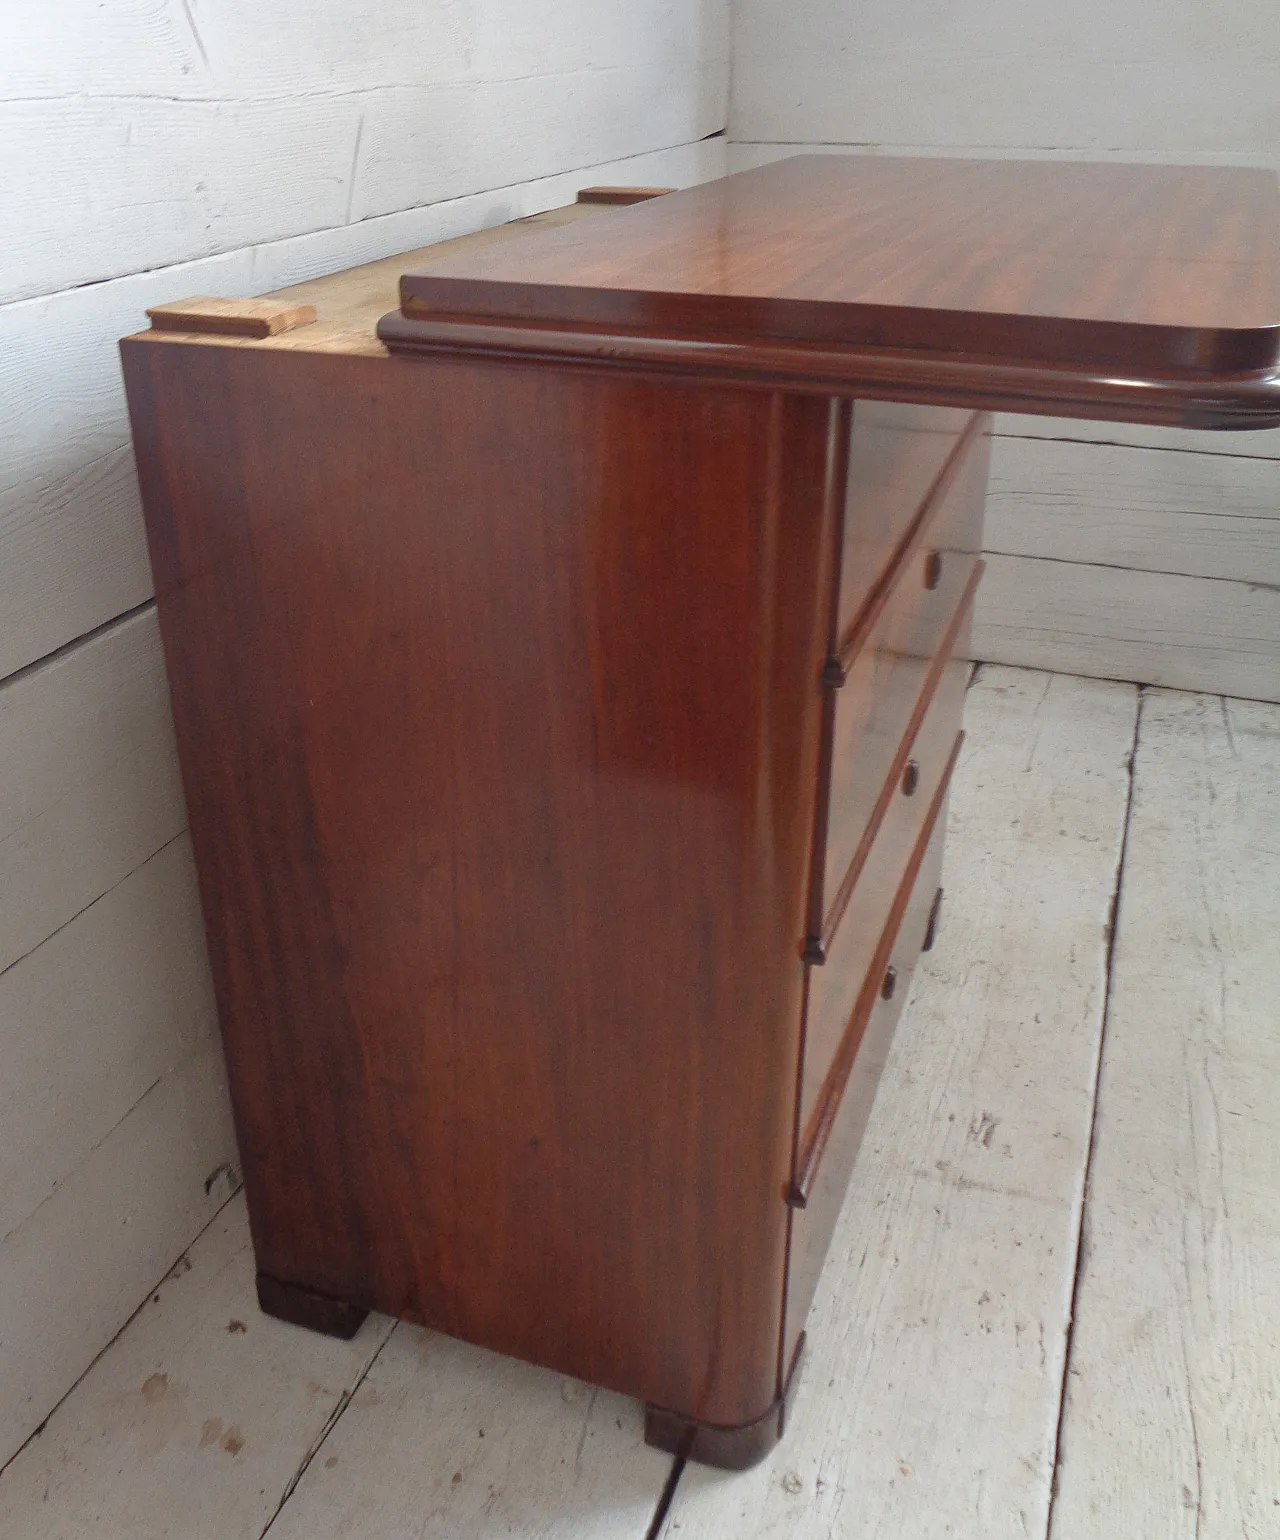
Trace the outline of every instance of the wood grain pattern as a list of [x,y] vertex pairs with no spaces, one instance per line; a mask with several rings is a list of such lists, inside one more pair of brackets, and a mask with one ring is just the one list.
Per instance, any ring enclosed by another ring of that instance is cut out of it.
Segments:
[[[306,326],[277,328],[274,332],[256,324],[229,335],[203,323],[183,327],[181,302],[174,310],[171,323],[159,328],[188,340],[216,331],[219,345],[257,346],[292,351],[337,353],[382,358],[386,351],[376,336],[377,321],[396,300],[398,281],[407,264],[426,267],[462,254],[480,252],[493,245],[527,238],[530,234],[605,214],[609,206],[589,203],[573,203],[520,217],[493,226],[289,285],[255,301],[219,300],[204,302],[224,307],[234,316],[244,305],[263,307],[267,313],[309,311],[313,318]],[[146,314],[166,313],[166,307],[152,307]]]
[[219,335],[265,337],[292,330],[316,321],[316,309],[309,305],[284,305],[268,300],[229,299],[201,296],[148,308],[146,313],[154,329],[184,332],[206,332]]
[[[723,157],[722,141],[713,140],[474,195],[216,256],[185,266],[141,273],[0,308],[0,437],[7,463],[0,496],[0,679],[149,599],[153,593],[119,365],[118,339],[142,326],[146,308],[199,290],[233,297],[300,284],[324,274],[476,231],[486,224],[533,215],[566,203],[588,175],[623,180],[693,180],[716,173]],[[393,303],[402,265],[392,272],[354,342],[381,357],[383,350],[371,332],[378,316]],[[280,340],[307,338],[319,325],[283,334]],[[353,346],[349,329],[341,346]]]
[[1280,808],[1280,707],[1149,690],[1144,693],[1090,1181],[1090,1199],[1065,1407],[1053,1540],[1080,1540],[1104,1523],[1116,1533],[1162,1535],[1174,1540],[1274,1533],[1280,1520],[1280,1427],[1275,1412],[1280,1363],[1272,1322],[1280,1316],[1280,1231],[1274,1199],[1280,1187],[1280,1049],[1274,1029],[1280,977],[1274,940],[1280,920],[1275,819]]
[[1128,686],[984,667],[967,695],[965,748],[954,778],[943,880],[948,895],[936,945],[923,961],[888,1060],[807,1329],[807,1367],[784,1440],[763,1464],[733,1480],[690,1466],[681,1479],[661,1540],[831,1540],[831,1536],[956,1536],[1017,1540],[1045,1534],[1105,983],[1105,931],[1121,848],[1138,693]]
[[830,378],[842,358],[847,387],[861,389],[880,348],[914,354],[919,372],[968,356],[974,396],[1001,380],[1000,365],[1062,372],[1062,396],[1088,385],[1095,415],[1117,415],[1116,402],[1143,397],[1176,420],[1194,421],[1215,397],[1223,418],[1255,411],[1261,427],[1280,407],[1280,193],[1266,173],[1212,169],[809,156],[770,165],[629,210],[625,218],[544,235],[514,262],[497,252],[401,280],[401,318],[387,317],[381,333],[393,347],[462,345],[508,351],[512,324],[532,330],[525,350],[554,345],[567,356],[596,357],[601,336],[631,340],[622,357],[657,359],[638,339],[655,336],[708,370],[736,354],[740,370],[804,378],[804,343],[812,345],[811,374]]
[[886,808],[890,785],[896,789],[911,728],[918,726],[938,677],[934,666],[943,647],[955,648],[964,625],[978,580],[989,441],[980,432],[965,442],[953,476],[922,508],[864,610],[865,620],[838,646],[823,672],[831,694],[824,706],[832,715],[826,796],[821,874],[810,897],[809,935],[815,957],[830,940]]
[[826,482],[833,409],[804,398],[664,388],[574,375],[142,340],[124,346],[175,712],[260,1268],[272,1277],[430,1324],[724,1425],[749,1421],[774,1399],[802,976],[799,952],[814,805],[825,593],[835,537]]
[[[1045,1536],[1050,1438],[1075,1250],[1056,1239],[1071,1175],[1085,1160],[1088,1060],[1071,1012],[1058,1009],[1105,956],[1106,864],[1118,860],[1115,809],[1135,716],[1131,690],[987,667],[970,693],[965,758],[951,800],[946,909],[936,951],[918,973],[864,1142],[862,1163],[820,1295],[788,1442],[755,1477],[684,1471],[669,1535],[727,1537],[865,1535]],[[255,1317],[247,1220],[238,1201],[189,1253],[190,1267],[165,1283],[0,1480],[0,1529],[24,1540],[79,1540],[99,1517],[140,1540],[256,1540],[299,1466],[310,1460],[271,1528],[289,1540],[348,1540],[351,1534],[643,1540],[671,1463],[643,1447],[636,1403],[414,1328],[398,1327],[357,1387],[366,1356]],[[1194,1531],[1196,1487],[1186,1401],[1180,1347],[1187,1346],[1201,1442],[1202,1536],[1239,1533],[1241,1516],[1266,1535],[1269,1433],[1250,1422],[1249,1398],[1266,1385],[1269,1338],[1241,1307],[1267,1304],[1266,1215],[1254,1211],[1260,1188],[1238,1179],[1268,1169],[1257,1049],[1273,1019],[1269,951],[1252,933],[1271,924],[1266,812],[1275,710],[1148,692],[1135,765],[1138,787],[1118,941],[1140,965],[1152,937],[1161,988],[1211,1028],[1207,1065],[1222,1113],[1225,1161],[1202,1139],[1189,1181],[1164,1179],[1187,1170],[1189,1111],[1163,1095],[1182,1071],[1168,1056],[1167,1013],[1150,1037],[1109,1032],[1102,1081],[1141,1058],[1157,1067],[1137,1095],[1107,1098],[1086,1221],[1088,1286],[1121,1293],[1082,1307],[1074,1341],[1120,1352],[1131,1394],[1116,1393],[1110,1362],[1077,1377],[1058,1478],[1058,1540],[1096,1535],[1108,1512],[1176,1536]],[[1218,1292],[1224,1229],[1249,1288]],[[1245,1206],[1247,1233],[1225,1226],[1214,1196],[1224,1191],[1232,1220]],[[1217,1032],[1219,969],[1229,978],[1225,1034]],[[1071,846],[1071,883],[1051,884],[1062,846]],[[162,1373],[172,1394],[147,1402],[141,1386]],[[1142,1011],[1125,1021],[1148,1024],[1146,987],[1124,991]],[[1180,1276],[1177,1250],[1190,1235],[1191,1286]],[[220,1441],[237,1424],[248,1439],[234,1457]],[[1179,887],[1168,862],[1205,865]],[[1198,1253],[1201,1192],[1212,1250]],[[1232,1093],[1250,1075],[1248,1118]],[[1168,1307],[1146,1322],[1155,1287]]]
[[[838,570],[848,551],[850,435],[859,417],[840,398],[878,377],[889,394],[935,407],[1014,393],[1027,409],[1115,410],[1218,422],[1280,409],[1272,251],[1280,199],[1247,175],[1098,175],[1096,169],[797,161],[789,166],[533,233],[526,242],[471,246],[401,280],[404,313],[378,333],[402,357],[175,334],[129,338],[123,349],[176,720],[266,1309],[326,1327],[334,1301],[352,1324],[371,1307],[624,1391],[650,1402],[649,1437],[717,1463],[758,1459],[782,1425],[776,1413],[834,1213],[836,1180],[826,1180],[788,1299],[788,1241],[821,1173],[843,1173],[857,1143],[870,1093],[842,1100],[868,1021],[878,1066],[936,891],[936,850],[928,855],[960,739],[954,732],[964,669],[947,660],[962,644],[974,591],[990,423],[920,413],[920,507],[877,507],[864,545],[888,537],[886,572]],[[820,843],[828,866],[816,917],[842,965],[818,984],[805,934]],[[1213,266],[1230,279],[1194,297],[1188,275]],[[921,802],[879,821],[902,781]],[[823,707],[868,657],[843,710]],[[814,1006],[811,1043],[800,1035],[806,989]]]
[[[906,797],[895,779],[895,795],[846,903],[838,925],[825,945],[823,962],[809,965],[799,1112],[797,1173],[809,1167],[818,1133],[813,1124],[820,1121],[835,1089],[830,1080],[848,1073],[840,1061],[849,1033],[862,1030],[855,1013],[866,980],[878,988],[884,965],[875,964],[888,904],[897,891],[921,830],[935,811],[934,800],[944,782],[959,726],[968,666],[957,656],[944,664],[925,719],[907,744],[913,761],[921,768],[914,796]],[[925,899],[926,912],[932,900],[932,892]]]
[[[847,1062],[838,1062],[819,1147],[814,1139],[804,1151],[789,1195],[791,1204],[786,1305],[782,1344],[784,1359],[793,1353],[808,1320],[825,1261],[847,1194],[897,1025],[907,1001],[912,976],[919,958],[942,865],[946,812],[944,787],[931,823],[892,906],[886,934],[875,937],[880,971],[892,966],[901,974],[901,988],[887,999],[875,989],[876,979],[867,975],[871,987],[863,1000],[864,982],[860,975],[855,991]],[[825,1368],[819,1344],[814,1343],[815,1361],[809,1366],[819,1386]]]
[[593,186],[580,189],[576,201],[580,203],[627,206],[676,191],[675,187],[649,187]]
[[839,601],[834,614],[832,650],[838,650],[909,530],[910,522],[918,515],[973,414],[957,409],[920,407],[868,400],[855,404],[848,461],[847,496],[843,522]]

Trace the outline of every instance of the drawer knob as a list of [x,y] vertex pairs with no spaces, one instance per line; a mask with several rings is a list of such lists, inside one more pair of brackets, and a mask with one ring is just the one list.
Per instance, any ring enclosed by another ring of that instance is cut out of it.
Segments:
[[918,787],[920,776],[920,768],[917,761],[910,759],[904,769],[902,779],[902,790],[904,795],[909,797],[915,794]]
[[935,550],[930,552],[926,559],[924,580],[926,589],[933,590],[937,588],[941,580],[943,560],[941,552]]
[[896,970],[891,964],[886,970],[880,991],[883,999],[887,1001],[892,999],[896,990],[897,978]]

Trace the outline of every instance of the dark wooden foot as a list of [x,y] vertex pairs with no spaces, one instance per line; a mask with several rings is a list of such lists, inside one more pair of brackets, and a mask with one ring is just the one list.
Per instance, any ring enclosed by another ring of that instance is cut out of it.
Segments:
[[785,1389],[764,1414],[750,1422],[735,1426],[725,1426],[701,1422],[684,1414],[649,1405],[645,1407],[645,1444],[686,1459],[728,1470],[744,1470],[760,1462],[781,1439],[784,1429],[787,1405],[797,1386],[806,1341],[801,1334]]
[[259,1272],[256,1279],[259,1306],[264,1313],[287,1322],[326,1335],[346,1340],[354,1336],[369,1312],[364,1308],[314,1292],[296,1285],[281,1282]]
[[922,952],[930,951],[934,943],[943,897],[943,890],[940,886],[936,891],[929,914],[925,936],[921,948]]

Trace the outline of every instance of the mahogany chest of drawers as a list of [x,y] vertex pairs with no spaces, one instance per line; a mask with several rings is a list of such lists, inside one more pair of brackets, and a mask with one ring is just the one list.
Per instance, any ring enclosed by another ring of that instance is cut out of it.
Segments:
[[[1141,239],[1155,253],[1184,240],[1222,184],[1213,172],[1164,189],[1158,168],[1002,168],[806,159],[586,219],[572,209],[248,302],[165,307],[123,353],[158,599],[264,1309],[321,1330],[352,1332],[367,1309],[382,1310],[643,1398],[650,1441],[717,1464],[749,1464],[778,1437],[807,1313],[915,960],[936,921],[948,784],[959,748],[993,406],[1216,424],[1280,421],[1259,296],[1185,318],[1133,258],[1132,185],[1105,173],[1135,169],[1163,212]],[[1088,204],[1100,242],[1129,229],[1120,267],[1085,271],[1061,248]],[[1015,211],[1057,169],[1031,235]]]

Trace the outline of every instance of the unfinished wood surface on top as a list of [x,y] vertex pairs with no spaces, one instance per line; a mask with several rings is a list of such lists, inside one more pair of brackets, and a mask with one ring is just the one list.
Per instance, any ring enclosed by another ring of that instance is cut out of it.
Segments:
[[200,296],[153,306],[146,311],[155,330],[207,332],[222,335],[264,337],[306,326],[316,319],[315,306],[282,304],[269,300]]
[[[516,249],[461,254],[401,280],[401,317],[387,316],[381,332],[393,347],[451,340],[422,330],[446,323],[488,328],[490,346],[512,349],[497,333],[512,326],[561,334],[556,351],[589,355],[583,331],[685,344],[685,365],[714,367],[718,353],[687,350],[737,348],[736,366],[760,373],[810,374],[876,395],[868,354],[889,351],[883,385],[913,374],[923,359],[952,362],[976,390],[983,360],[1004,362],[1004,398],[1044,412],[1057,392],[1059,409],[1148,418],[1157,376],[1170,405],[1186,407],[1193,392],[1162,377],[1182,376],[1200,381],[1199,413],[1169,411],[1166,419],[1216,425],[1203,396],[1221,401],[1229,376],[1252,375],[1229,383],[1236,418],[1280,417],[1280,193],[1271,173],[1246,169],[802,155],[657,199],[588,225],[546,233]],[[1009,366],[1060,371],[1058,382],[1013,378]],[[1091,376],[1087,402],[1069,387],[1081,375]],[[841,356],[824,367],[812,355],[819,348]],[[951,399],[934,368],[933,397]]]
[[[450,257],[481,251],[491,245],[526,240],[533,232],[607,214],[609,207],[591,201],[564,206],[288,286],[252,300],[200,298],[147,309],[153,329],[137,334],[160,343],[180,342],[274,350],[384,356],[386,349],[376,336],[377,320],[397,303],[397,285],[406,268],[427,266]],[[271,316],[311,311],[311,319],[270,330],[258,324],[235,325],[235,316],[254,317],[258,309]],[[215,307],[233,319],[228,324],[210,325],[208,307]]]

